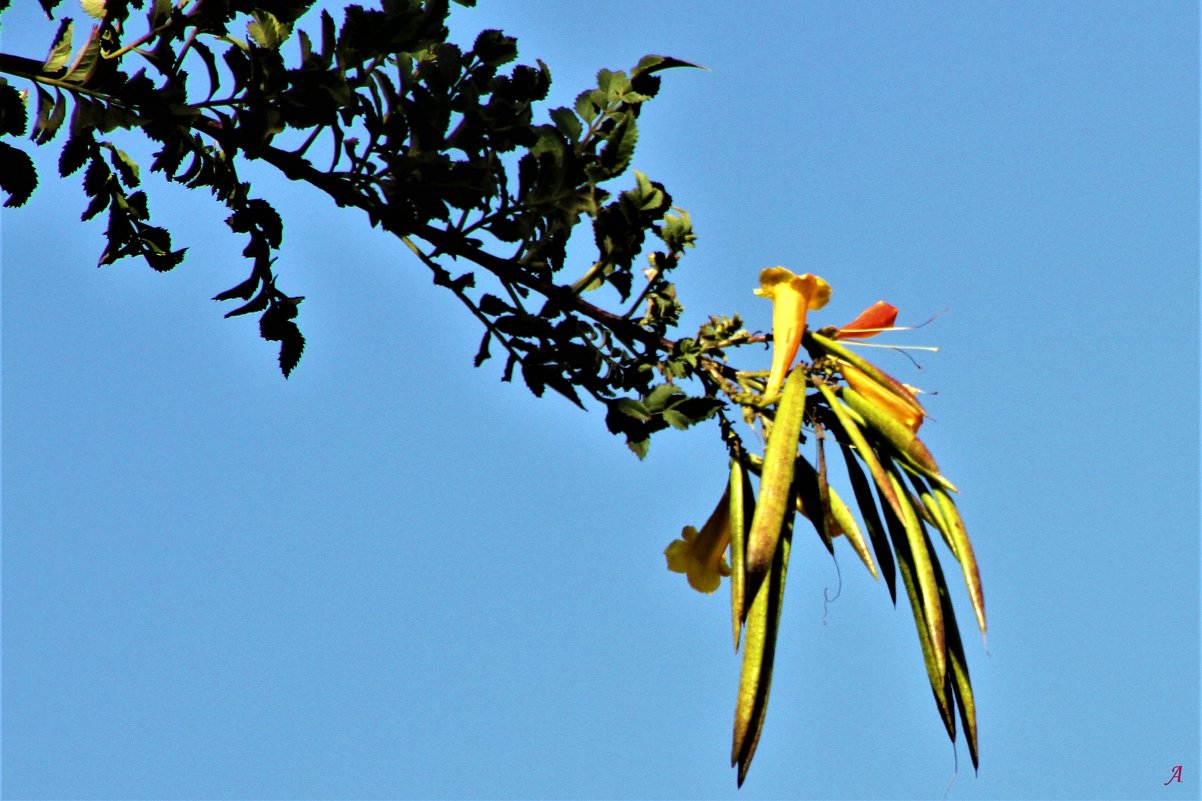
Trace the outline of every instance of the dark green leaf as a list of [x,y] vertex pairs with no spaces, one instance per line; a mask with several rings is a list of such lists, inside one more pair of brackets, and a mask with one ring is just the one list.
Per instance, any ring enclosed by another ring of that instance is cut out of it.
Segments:
[[517,58],[517,47],[516,40],[512,37],[507,36],[498,30],[484,30],[477,37],[473,46],[472,50],[482,62],[492,67],[499,67]]
[[235,298],[245,300],[250,299],[258,288],[260,283],[260,279],[257,273],[253,273],[250,277],[244,281],[228,290],[224,291],[213,297],[213,300],[218,301],[230,300]]
[[259,293],[248,303],[223,315],[227,318],[260,311],[267,309],[271,292],[271,286],[265,284]]
[[37,185],[37,174],[32,159],[24,152],[4,142],[0,142],[0,189],[9,195],[4,204],[5,207],[14,208],[23,205],[31,196]]
[[210,49],[202,41],[196,40],[192,42],[192,48],[198,55],[205,64],[208,76],[209,88],[206,101],[211,100],[220,86],[220,76],[217,69],[215,57]]
[[0,135],[9,135],[20,136],[24,134],[28,121],[28,114],[26,105],[19,91],[9,84],[4,79],[0,77]]
[[868,531],[876,558],[884,577],[892,601],[896,606],[896,569],[891,549],[867,478],[863,472],[854,453],[848,445],[841,441],[840,446],[861,517]]
[[474,366],[478,368],[490,357],[489,345],[491,340],[492,335],[490,331],[486,331],[481,340],[480,345],[473,361]]
[[645,422],[652,419],[652,414],[642,402],[631,398],[620,398],[613,402],[613,407],[623,415]]
[[657,413],[663,410],[668,401],[672,396],[684,394],[684,390],[674,384],[664,383],[655,387],[645,396],[643,400],[646,407],[651,413]]
[[186,248],[174,251],[166,251],[160,252],[145,251],[143,254],[149,266],[157,272],[165,272],[169,271],[181,263],[186,253]]
[[75,135],[69,138],[60,155],[58,167],[60,176],[66,177],[72,174],[82,167],[92,151],[93,143],[91,135]]
[[284,376],[288,377],[299,361],[304,349],[305,341],[297,326],[290,318],[295,312],[295,307],[288,311],[279,304],[272,304],[260,318],[260,335],[266,341],[280,341],[279,363]]
[[83,186],[86,195],[92,197],[106,191],[112,172],[98,155],[90,160],[84,175]]
[[572,110],[565,107],[560,107],[550,111],[550,116],[558,129],[568,141],[574,144],[579,141],[583,129],[580,119]]
[[111,200],[111,195],[107,192],[102,192],[93,196],[81,216],[81,221],[85,221],[91,219],[107,208]]
[[494,295],[486,293],[480,299],[478,306],[481,312],[486,315],[495,317],[501,315],[510,313],[514,311],[512,307]]

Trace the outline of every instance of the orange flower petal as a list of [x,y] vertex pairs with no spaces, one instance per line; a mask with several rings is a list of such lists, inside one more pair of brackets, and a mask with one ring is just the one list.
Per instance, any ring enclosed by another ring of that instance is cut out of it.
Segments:
[[868,338],[894,326],[898,312],[896,307],[886,302],[881,300],[861,312],[854,320],[838,329],[836,333],[836,338]]

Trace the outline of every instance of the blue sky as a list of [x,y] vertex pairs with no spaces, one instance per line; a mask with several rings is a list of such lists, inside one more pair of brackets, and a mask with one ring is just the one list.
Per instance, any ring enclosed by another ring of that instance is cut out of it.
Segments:
[[[53,180],[56,149],[42,149],[43,184],[27,207],[3,214],[3,795],[23,799],[727,798],[737,794],[727,759],[739,659],[731,652],[726,592],[702,597],[664,568],[663,548],[687,524],[701,524],[719,494],[727,461],[713,427],[661,434],[642,464],[605,430],[602,416],[500,381],[497,361],[475,370],[476,322],[394,241],[304,187],[251,172],[287,221],[279,269],[286,292],[307,295],[300,322],[310,342],[298,370],[285,382],[251,320],[227,321],[211,298],[248,272],[218,206],[179,187],[152,184],[152,210],[190,250],[184,265],[163,276],[129,260],[98,271],[102,223],[79,224],[79,178]],[[965,641],[978,702],[982,768],[975,778],[963,745],[948,799],[1193,799],[1199,796],[1199,532],[1198,9],[1193,3],[559,3],[486,0],[453,16],[453,38],[466,44],[486,26],[518,36],[523,60],[543,59],[555,77],[551,106],[569,103],[601,67],[627,69],[646,53],[672,54],[710,69],[672,72],[643,115],[636,163],[691,212],[700,240],[677,275],[689,331],[710,314],[741,312],[755,329],[770,326],[770,305],[751,295],[760,268],[777,264],[826,277],[835,295],[815,324],[840,324],[880,297],[900,306],[903,325],[949,310],[908,340],[942,347],[916,370],[894,353],[879,360],[901,378],[936,393],[923,437],[962,492],[961,506],[981,564],[990,622],[988,656],[975,637]],[[841,576],[817,539],[796,540],[770,713],[742,798],[940,798],[953,777],[954,758],[931,699],[911,619],[841,546]],[[41,56],[52,32],[24,1],[4,15],[0,50]]]

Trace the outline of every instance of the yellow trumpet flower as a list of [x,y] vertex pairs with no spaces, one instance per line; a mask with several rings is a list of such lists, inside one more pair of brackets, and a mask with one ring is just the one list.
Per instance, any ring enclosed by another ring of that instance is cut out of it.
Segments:
[[753,294],[773,300],[773,327],[774,349],[772,367],[764,394],[766,398],[775,395],[779,390],[798,350],[806,324],[807,311],[820,309],[828,303],[831,293],[830,286],[821,278],[807,273],[800,276],[781,266],[763,269],[760,275],[761,286]]
[[730,540],[729,487],[700,531],[692,526],[683,527],[682,538],[670,543],[664,551],[669,571],[685,574],[690,586],[697,591],[709,594],[717,590],[720,585],[721,577],[730,575],[731,571],[725,560],[724,555]]

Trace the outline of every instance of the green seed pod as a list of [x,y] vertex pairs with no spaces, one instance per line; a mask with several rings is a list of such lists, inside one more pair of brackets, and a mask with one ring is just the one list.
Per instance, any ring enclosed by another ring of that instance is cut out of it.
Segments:
[[948,535],[952,544],[952,549],[961,566],[966,585],[979,627],[984,636],[986,629],[985,605],[979,570],[971,542],[968,536],[961,517],[951,497],[940,488],[935,487],[932,492],[940,509],[942,517],[949,525]]
[[838,420],[841,427],[851,441],[861,459],[868,468],[881,494],[899,520],[904,519],[904,513],[900,502],[886,473],[860,428],[845,405],[840,402],[831,388],[819,380],[814,382]]
[[863,395],[850,387],[842,387],[839,394],[851,409],[859,414],[861,418],[900,454],[905,455],[915,464],[932,473],[938,474],[938,467],[929,451],[914,432],[886,410],[872,403]]
[[747,528],[754,515],[755,500],[749,472],[739,458],[731,459],[730,493],[729,497],[731,540],[730,544],[731,562],[731,600],[734,647],[738,651],[745,610],[745,579],[746,575],[745,554]]
[[792,522],[793,517],[790,513],[785,519],[778,545],[765,580],[761,583],[748,611],[742,664],[734,722],[731,761],[732,766],[738,765],[738,786],[742,785],[757,747],[765,718],[771,682],[777,636],[791,546]]
[[754,597],[772,561],[787,513],[791,519],[794,503],[793,479],[799,439],[804,415],[806,376],[805,370],[799,366],[788,377],[767,442],[761,476],[760,491],[747,540],[745,563],[747,597]]
[[852,365],[897,396],[903,402],[921,416],[926,412],[918,402],[913,393],[900,382],[850,349],[833,340],[813,332],[808,332],[802,342],[813,356],[817,350],[821,354],[832,356]]
[[[859,526],[850,509],[833,487],[828,487],[828,494],[831,516],[855,551],[875,579],[879,578],[877,569]],[[819,472],[803,457],[799,457],[795,479],[798,484],[798,510],[818,526],[809,509],[803,506],[803,499],[818,497],[817,485]]]
[[922,606],[923,615],[929,635],[938,674],[941,681],[947,676],[947,656],[942,607],[939,597],[939,589],[932,564],[934,558],[929,549],[925,533],[906,492],[898,469],[884,457],[889,479],[898,497],[902,499],[903,515],[900,519],[909,548]]

